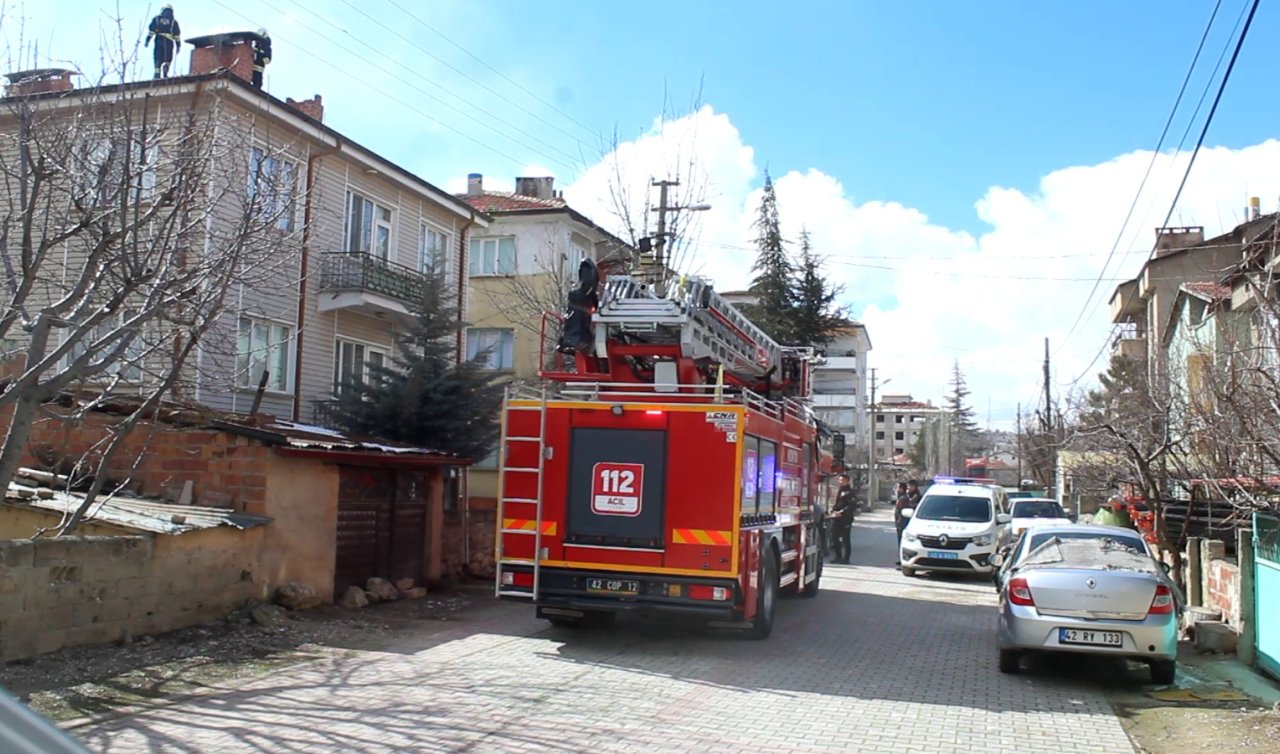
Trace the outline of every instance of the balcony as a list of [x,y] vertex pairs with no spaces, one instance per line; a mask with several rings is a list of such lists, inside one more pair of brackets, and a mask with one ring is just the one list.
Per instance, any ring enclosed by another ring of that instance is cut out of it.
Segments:
[[347,310],[375,316],[395,315],[411,318],[413,306],[424,296],[426,277],[415,269],[394,263],[365,252],[338,252],[320,254],[319,275],[319,311]]

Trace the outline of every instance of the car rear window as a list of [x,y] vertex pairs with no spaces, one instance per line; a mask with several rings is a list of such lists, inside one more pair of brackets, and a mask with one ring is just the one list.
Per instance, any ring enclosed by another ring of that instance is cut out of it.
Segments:
[[1023,500],[1025,501],[1014,501],[1011,514],[1015,518],[1066,518],[1061,508],[1056,502],[1048,500]]
[[984,498],[947,495],[931,495],[923,499],[914,515],[919,519],[970,522],[983,522],[991,520],[991,510],[990,501]]
[[1078,539],[1092,539],[1096,540],[1109,539],[1114,540],[1141,553],[1146,553],[1145,547],[1141,539],[1134,537],[1085,531],[1073,532],[1058,531],[1054,532],[1044,532],[1033,534],[1029,543],[1028,551],[1032,551],[1051,539],[1067,540]]

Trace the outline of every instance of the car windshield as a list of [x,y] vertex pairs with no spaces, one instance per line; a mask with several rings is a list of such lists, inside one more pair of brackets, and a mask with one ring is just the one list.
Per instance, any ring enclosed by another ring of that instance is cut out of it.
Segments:
[[991,509],[989,500],[984,498],[949,495],[934,495],[923,498],[915,515],[916,519],[973,522],[983,522],[991,520]]
[[1026,500],[1014,502],[1011,514],[1013,518],[1066,518],[1061,508],[1056,502],[1049,500]]
[[1052,539],[1063,540],[1110,540],[1140,553],[1146,553],[1144,544],[1139,538],[1105,533],[1085,531],[1067,531],[1039,532],[1032,535],[1026,551],[1031,552]]

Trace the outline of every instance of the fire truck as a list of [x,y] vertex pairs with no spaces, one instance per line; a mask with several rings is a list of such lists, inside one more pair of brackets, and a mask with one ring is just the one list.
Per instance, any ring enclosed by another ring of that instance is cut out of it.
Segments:
[[835,459],[843,456],[844,438],[819,423],[808,400],[813,350],[782,347],[699,278],[681,278],[664,291],[635,277],[611,276],[603,284],[589,259],[582,266],[565,320],[544,316],[541,384],[510,388],[503,410],[496,537],[496,593],[500,598],[532,601],[539,617],[558,625],[597,625],[624,611],[672,611],[744,629],[755,638],[769,637],[781,592],[816,596],[823,566],[822,510],[830,510],[836,492]]

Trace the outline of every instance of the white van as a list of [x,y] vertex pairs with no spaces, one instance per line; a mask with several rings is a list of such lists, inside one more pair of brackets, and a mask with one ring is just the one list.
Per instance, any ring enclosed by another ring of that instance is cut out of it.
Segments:
[[906,576],[913,576],[920,570],[989,574],[994,570],[990,561],[1003,528],[1010,523],[1008,496],[998,485],[954,480],[936,482],[926,490],[917,507],[902,511],[908,520],[900,544],[901,573]]

